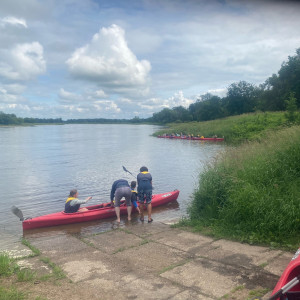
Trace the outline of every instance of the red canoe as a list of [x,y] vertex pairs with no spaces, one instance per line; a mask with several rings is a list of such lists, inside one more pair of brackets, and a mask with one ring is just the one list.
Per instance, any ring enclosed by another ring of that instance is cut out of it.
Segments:
[[273,291],[270,299],[274,300],[285,299],[285,300],[300,299],[300,247],[290,262],[287,267],[282,274]]
[[[110,202],[104,204],[89,206],[85,207],[89,210],[84,212],[68,213],[63,212],[63,211],[29,219],[27,219],[22,222],[23,230],[53,226],[84,222],[103,219],[113,217],[115,217],[115,211]],[[156,194],[152,196],[152,207],[159,206],[168,203],[177,199],[179,194],[179,190],[173,190],[175,191],[160,194]],[[127,210],[126,206],[121,206],[120,209],[121,214],[127,214]]]
[[170,136],[160,135],[156,137],[160,138],[177,139],[193,140],[208,141],[224,141],[224,138],[213,138],[215,137],[209,138],[194,137],[182,136]]

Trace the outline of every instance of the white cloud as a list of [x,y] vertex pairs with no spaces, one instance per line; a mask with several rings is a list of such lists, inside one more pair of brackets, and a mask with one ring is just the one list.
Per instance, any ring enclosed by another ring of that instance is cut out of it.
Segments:
[[142,102],[138,103],[138,104],[141,108],[149,111],[156,112],[161,110],[165,108],[170,108],[170,109],[174,107],[183,106],[184,108],[188,108],[191,103],[195,102],[195,98],[191,99],[185,97],[182,91],[178,91],[178,92],[173,95],[175,96],[172,96],[166,99],[156,98],[151,98]]
[[5,89],[0,87],[0,102],[5,103],[13,103],[17,101],[17,96],[13,94],[7,93],[9,92]]
[[58,95],[59,97],[62,101],[63,102],[76,102],[82,100],[82,99],[81,95],[78,95],[74,93],[70,92],[67,91],[62,88],[59,91]]
[[5,103],[10,103],[10,105],[13,103],[23,102],[25,101],[23,97],[21,95],[24,91],[27,88],[23,85],[17,84],[5,84],[1,86],[0,87],[0,102]]
[[208,93],[221,97],[225,97],[227,93],[227,88],[222,88],[218,89],[214,89],[208,90]]
[[103,98],[107,97],[107,96],[103,90],[99,90],[95,91],[94,96],[97,98],[101,98],[99,99]]
[[185,97],[184,98],[183,91],[179,91],[178,93],[175,93],[175,95],[168,99],[167,102],[170,107],[173,107],[182,106],[186,108],[192,103],[195,101],[193,99],[189,99]]
[[26,20],[25,20],[21,18],[17,18],[12,16],[8,16],[6,17],[5,17],[1,19],[0,20],[0,25],[4,26],[8,24],[11,25],[17,26],[21,26],[27,28],[27,25]]
[[149,61],[145,60],[139,61],[132,51],[128,47],[125,37],[124,29],[116,25],[112,25],[111,27],[101,29],[98,33],[94,35],[92,40],[89,44],[77,49],[67,61],[70,73],[74,76],[83,79],[96,81],[100,85],[106,89],[119,92],[123,89],[138,88],[144,89],[148,82],[148,77],[151,67]]
[[[208,92],[215,95],[225,96],[227,87],[232,83],[242,80],[256,84],[264,82],[268,77],[279,70],[282,62],[287,60],[289,55],[293,56],[300,43],[299,30],[300,26],[299,3],[295,1],[242,1],[234,0],[222,1],[216,0],[180,1],[138,1],[133,5],[125,3],[120,7],[119,1],[69,0],[65,1],[53,0],[0,0],[0,104],[7,105],[0,110],[22,116],[77,118],[93,118],[97,117],[114,118],[132,118],[135,114],[145,118],[166,107],[170,108],[181,105],[187,108],[196,98]],[[47,59],[47,76],[38,76],[46,72]],[[110,26],[106,24],[118,24]]]
[[72,92],[67,91],[63,88],[62,87],[59,91],[58,96],[61,101],[61,102],[68,103],[72,103],[87,102],[92,103],[98,100],[103,99],[107,97],[103,90],[90,91],[86,91],[81,94],[79,94]]
[[43,47],[37,42],[28,43],[20,44],[16,45],[10,52],[11,53],[6,53],[6,57],[0,58],[0,76],[4,77],[5,79],[19,81],[25,81],[34,79],[37,76],[45,72],[46,70],[46,63],[43,57]]

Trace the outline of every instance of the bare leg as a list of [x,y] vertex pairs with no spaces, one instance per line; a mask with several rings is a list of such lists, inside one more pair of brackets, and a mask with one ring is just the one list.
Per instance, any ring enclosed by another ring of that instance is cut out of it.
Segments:
[[144,219],[144,204],[140,203],[139,205],[140,211],[140,220],[143,221]]
[[128,218],[129,222],[131,219],[132,206],[127,206]]
[[147,209],[148,217],[148,221],[152,220],[151,213],[152,215],[152,204],[150,203],[148,204],[147,205]]
[[117,222],[120,223],[120,207],[115,207],[115,211],[117,216]]
[[88,211],[88,209],[84,207],[83,208],[79,208],[78,212],[81,212]]

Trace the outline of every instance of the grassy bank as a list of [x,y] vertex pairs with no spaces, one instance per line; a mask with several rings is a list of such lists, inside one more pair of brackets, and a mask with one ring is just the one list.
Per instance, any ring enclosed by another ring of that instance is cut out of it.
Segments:
[[190,219],[183,220],[180,225],[188,225],[199,231],[207,232],[213,235],[231,238],[251,243],[260,243],[272,246],[284,247],[294,251],[299,246],[300,236],[300,126],[295,126],[283,130],[271,133],[261,142],[246,143],[234,149],[227,150],[218,161],[211,165],[199,178],[199,188],[194,193],[193,201],[189,209]]
[[210,121],[204,122],[173,123],[153,134],[156,136],[165,133],[178,133],[198,135],[207,137],[211,137],[215,135],[219,137],[224,137],[226,142],[231,143],[241,143],[242,141],[257,140],[265,136],[267,131],[281,129],[289,125],[285,112],[269,112],[265,113],[257,113],[247,114]]

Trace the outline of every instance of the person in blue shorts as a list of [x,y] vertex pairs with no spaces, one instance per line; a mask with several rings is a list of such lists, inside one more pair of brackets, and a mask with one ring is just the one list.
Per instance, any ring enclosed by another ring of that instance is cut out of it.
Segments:
[[136,185],[136,181],[131,181],[131,202],[133,207],[137,209],[136,210],[140,213],[139,214],[141,213],[137,203],[137,192],[135,191]]
[[138,200],[140,204],[140,209],[141,213],[140,220],[144,222],[144,213],[143,215],[144,207],[144,203],[146,204],[148,216],[148,223],[151,223],[153,220],[151,216],[152,210],[152,203],[151,205],[152,197],[152,175],[148,172],[148,168],[144,166],[140,168],[140,172],[137,176],[137,180],[138,186],[137,190],[138,192]]

